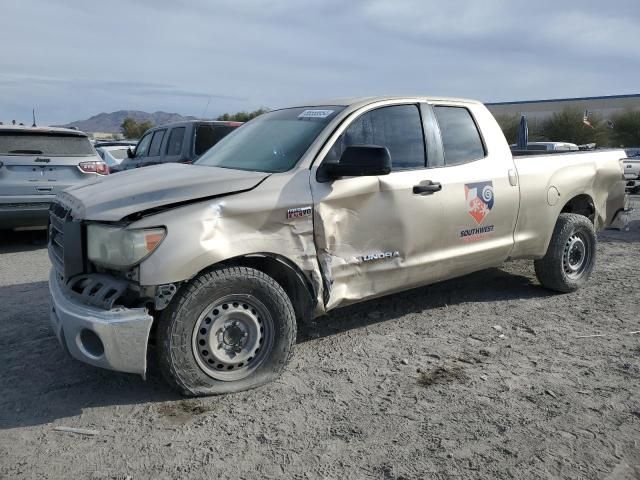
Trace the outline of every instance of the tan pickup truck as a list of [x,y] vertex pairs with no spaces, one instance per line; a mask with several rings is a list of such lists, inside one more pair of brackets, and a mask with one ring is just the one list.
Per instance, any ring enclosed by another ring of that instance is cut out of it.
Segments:
[[320,316],[335,308],[500,265],[508,259],[533,259],[540,284],[559,292],[571,292],[584,284],[593,270],[596,256],[596,231],[622,221],[626,203],[620,150],[513,157],[498,124],[481,103],[461,99],[417,97],[377,97],[299,106],[273,111],[254,119],[224,138],[194,165],[160,165],[107,177],[61,192],[52,208],[49,251],[53,266],[50,277],[51,320],[59,340],[74,357],[100,367],[145,375],[149,343],[155,344],[159,365],[170,384],[186,395],[202,395],[241,391],[276,379],[292,356],[298,322]]

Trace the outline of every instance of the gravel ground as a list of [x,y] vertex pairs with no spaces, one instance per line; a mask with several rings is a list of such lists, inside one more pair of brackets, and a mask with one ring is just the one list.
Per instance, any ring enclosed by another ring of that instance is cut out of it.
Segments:
[[[600,235],[597,267],[589,286],[574,294],[554,295],[538,286],[531,262],[517,262],[455,280],[339,310],[303,330],[291,366],[277,383],[246,393],[203,399],[182,399],[169,390],[155,370],[148,379],[93,368],[66,357],[49,330],[46,279],[49,265],[41,234],[0,234],[0,478],[270,478],[547,478],[640,479],[640,334],[630,334],[640,330],[640,213],[625,232],[608,231]],[[61,426],[94,430],[95,435],[82,435],[54,430]]]

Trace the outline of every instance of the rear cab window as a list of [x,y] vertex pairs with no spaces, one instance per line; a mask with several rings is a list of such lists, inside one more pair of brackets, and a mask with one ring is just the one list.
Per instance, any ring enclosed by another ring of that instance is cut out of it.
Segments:
[[465,107],[451,106],[441,106],[435,105],[434,110],[441,133],[444,152],[445,165],[457,165],[466,163],[481,159],[486,156],[486,150],[479,131],[475,122],[469,110]]
[[195,134],[195,149],[194,151],[196,156],[200,156],[216,144],[223,138],[237,127],[224,125],[212,125],[202,124],[197,127]]
[[14,132],[0,131],[0,155],[35,155],[58,156],[82,156],[95,155],[94,150],[88,138],[82,135],[58,133],[24,132]]
[[386,147],[389,151],[392,162],[392,171],[398,171],[425,168],[426,164],[425,145],[421,118],[418,105],[395,105],[386,107],[380,107],[365,113],[352,122],[340,137],[335,142],[326,159],[329,162],[337,162],[344,151],[348,146],[363,145],[374,145]]

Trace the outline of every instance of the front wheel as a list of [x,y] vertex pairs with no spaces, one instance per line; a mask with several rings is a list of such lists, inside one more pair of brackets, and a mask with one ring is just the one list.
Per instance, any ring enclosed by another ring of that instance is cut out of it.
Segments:
[[546,255],[542,258],[534,262],[536,275],[541,284],[549,289],[564,293],[575,291],[586,283],[595,266],[596,254],[596,239],[594,227],[588,218],[578,214],[561,213],[558,218]]
[[279,376],[291,357],[296,336],[296,316],[288,296],[277,282],[262,272],[250,268],[238,267],[215,270],[201,275],[182,288],[162,315],[158,326],[159,346],[158,350],[160,367],[167,381],[183,394],[192,396],[221,394],[241,391],[257,387],[275,379]]

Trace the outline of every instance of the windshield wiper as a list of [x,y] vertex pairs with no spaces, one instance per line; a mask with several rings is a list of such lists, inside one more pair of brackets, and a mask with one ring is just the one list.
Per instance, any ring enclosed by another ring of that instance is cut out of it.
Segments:
[[18,154],[32,154],[37,155],[42,154],[44,153],[40,150],[39,150],[20,149],[16,150],[12,150],[8,152],[11,154],[11,153]]

